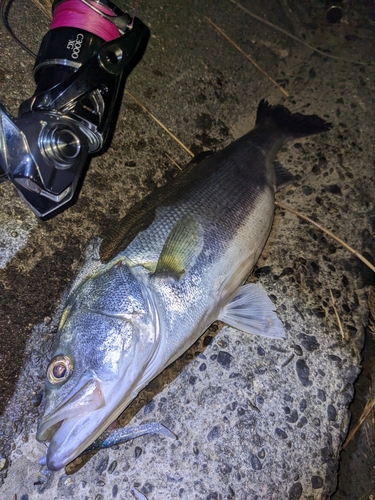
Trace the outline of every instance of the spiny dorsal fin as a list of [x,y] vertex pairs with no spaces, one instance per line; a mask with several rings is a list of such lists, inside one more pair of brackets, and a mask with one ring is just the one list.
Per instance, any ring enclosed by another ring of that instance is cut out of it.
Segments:
[[174,226],[165,242],[156,267],[154,276],[168,276],[178,281],[184,273],[193,265],[203,246],[203,235],[201,230],[201,226],[194,216],[190,215],[186,215],[178,220]]
[[107,263],[114,258],[129,245],[139,232],[148,228],[152,223],[155,217],[155,211],[157,207],[171,203],[180,197],[193,183],[206,176],[209,176],[216,167],[213,154],[210,152],[206,152],[196,157],[184,167],[183,171],[164,185],[148,195],[130,209],[128,213],[107,232],[102,242],[99,250],[101,261]]

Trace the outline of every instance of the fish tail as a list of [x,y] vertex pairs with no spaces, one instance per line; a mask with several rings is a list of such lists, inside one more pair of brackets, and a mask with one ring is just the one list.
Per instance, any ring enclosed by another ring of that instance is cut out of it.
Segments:
[[304,115],[300,113],[292,113],[285,107],[281,105],[272,106],[264,99],[260,101],[258,108],[256,122],[256,126],[269,129],[279,130],[290,139],[311,135],[330,130],[332,126],[332,124],[315,115]]

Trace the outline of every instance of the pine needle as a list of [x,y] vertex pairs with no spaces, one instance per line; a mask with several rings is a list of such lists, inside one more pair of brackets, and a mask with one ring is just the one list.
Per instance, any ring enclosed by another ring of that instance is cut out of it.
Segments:
[[318,223],[314,221],[310,218],[295,210],[290,207],[279,202],[275,202],[275,205],[296,215],[302,219],[305,220],[313,225],[323,232],[330,236],[342,246],[358,258],[367,266],[375,273],[375,266],[373,265],[364,257],[358,252],[341,239]]
[[32,2],[37,6],[35,7],[39,8],[48,19],[51,19],[52,17],[51,7],[52,7],[53,0],[47,1],[49,0],[32,0]]
[[373,495],[369,495],[375,490],[375,482],[366,493],[357,500],[372,500],[374,499]]
[[342,447],[343,450],[347,447],[349,443],[354,437],[356,433],[367,417],[368,415],[374,407],[375,405],[375,398],[371,399],[373,400],[368,401],[357,423],[354,428],[350,431]]
[[125,90],[125,94],[129,96],[132,99],[140,106],[142,110],[148,114],[157,124],[161,127],[180,145],[191,157],[195,156],[190,149],[186,146],[159,120],[136,98],[127,90]]
[[330,289],[330,293],[332,306],[334,310],[339,328],[341,334],[343,339],[345,340],[346,338],[338,312],[336,307],[334,298],[333,294],[332,289]]
[[369,319],[367,329],[370,334],[375,338],[375,287],[371,287],[369,293],[368,299],[369,315]]
[[172,157],[170,157],[166,152],[165,154],[170,161],[181,171],[182,171],[182,168],[174,161]]
[[272,28],[278,31],[292,39],[304,45],[319,54],[325,57],[337,60],[345,61],[345,62],[361,64],[365,65],[366,63],[357,60],[353,60],[344,58],[337,56],[332,55],[325,52],[312,46],[306,42],[285,30],[250,11],[239,3],[234,0],[230,0],[230,2],[237,6],[243,11],[254,18]]
[[269,76],[263,68],[262,68],[249,56],[220,28],[210,19],[206,17],[205,19],[225,38],[244,56],[264,75],[285,95],[283,96],[289,97],[289,95],[287,91],[276,82],[273,78]]

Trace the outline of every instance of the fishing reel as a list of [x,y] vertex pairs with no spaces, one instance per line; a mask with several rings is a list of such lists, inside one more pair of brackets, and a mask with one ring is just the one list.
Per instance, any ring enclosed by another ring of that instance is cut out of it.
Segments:
[[101,154],[108,148],[114,132],[126,79],[145,51],[149,36],[149,30],[137,17],[132,18],[108,0],[55,0],[52,7],[53,18],[50,29],[44,37],[37,55],[34,70],[36,89],[33,96],[21,104],[17,118],[13,118],[0,102],[0,175],[11,181],[22,198],[38,217],[49,218],[65,209],[74,196],[80,179],[88,164],[91,155]]

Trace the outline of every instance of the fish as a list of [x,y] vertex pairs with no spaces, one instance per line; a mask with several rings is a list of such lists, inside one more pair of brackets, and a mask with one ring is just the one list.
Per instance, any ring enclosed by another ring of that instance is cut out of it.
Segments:
[[61,469],[87,449],[116,419],[146,385],[193,344],[215,320],[219,320],[244,332],[279,339],[286,337],[283,326],[275,311],[275,306],[261,286],[246,281],[257,261],[268,238],[273,223],[275,192],[292,182],[294,177],[278,163],[274,162],[278,151],[287,141],[330,130],[331,124],[315,115],[292,113],[282,105],[273,106],[263,99],[258,107],[255,125],[253,129],[218,152],[188,165],[181,174],[140,202],[101,240],[92,246],[82,269],[78,274],[67,297],[58,329],[56,345],[47,369],[45,384],[44,411],[39,421],[36,438],[48,446],[44,462],[51,471]]

